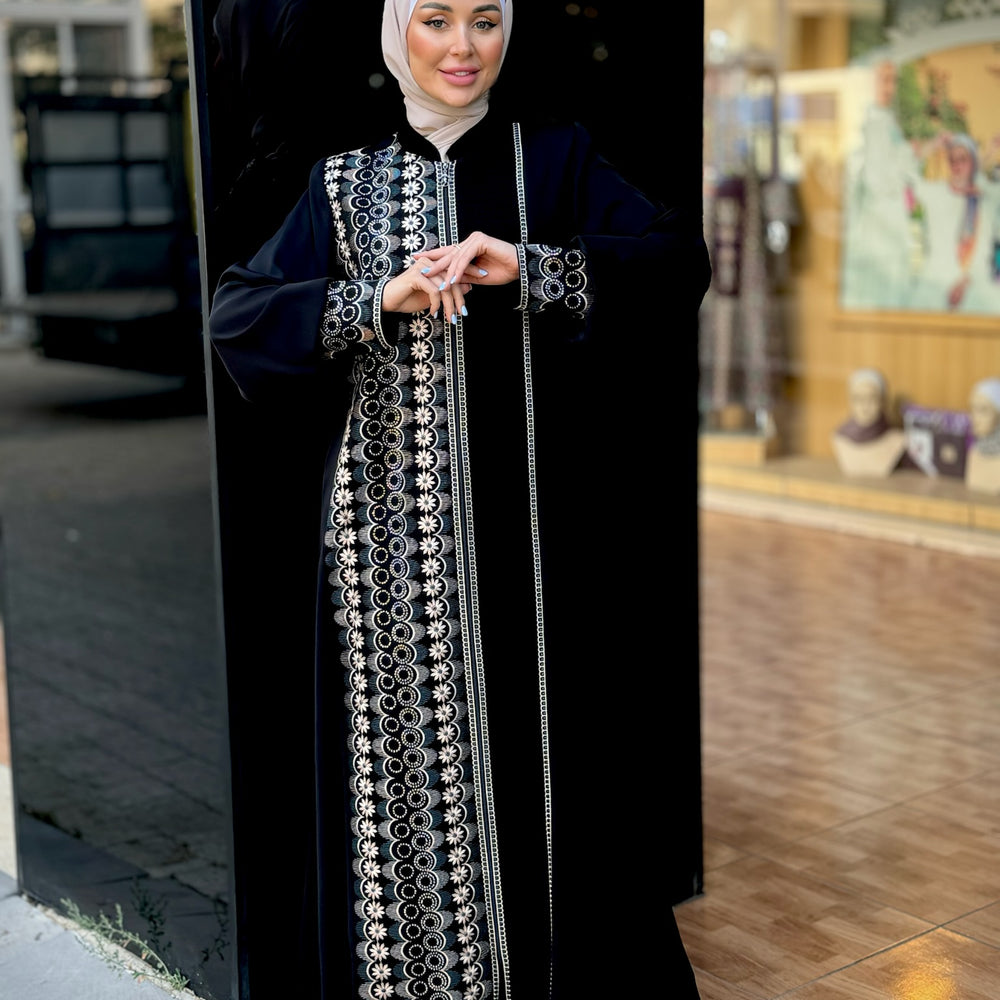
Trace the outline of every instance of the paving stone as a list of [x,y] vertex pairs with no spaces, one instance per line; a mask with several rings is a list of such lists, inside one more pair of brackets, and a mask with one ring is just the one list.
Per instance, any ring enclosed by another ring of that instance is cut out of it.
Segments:
[[[76,934],[21,897],[13,895],[0,899],[0,1000],[164,1000],[168,997],[180,997],[186,994],[163,988],[151,981],[138,981],[124,968],[111,967],[85,947]],[[190,998],[196,995],[189,992],[185,995]]]

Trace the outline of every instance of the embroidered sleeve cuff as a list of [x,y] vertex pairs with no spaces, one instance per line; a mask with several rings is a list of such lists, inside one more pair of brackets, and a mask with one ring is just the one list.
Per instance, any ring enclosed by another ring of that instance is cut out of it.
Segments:
[[353,345],[361,345],[369,351],[377,347],[387,348],[388,344],[383,332],[381,309],[382,288],[387,279],[383,278],[376,283],[357,280],[329,282],[327,296],[321,322],[320,336],[323,355],[332,358],[346,351]]
[[591,301],[585,254],[576,248],[562,248],[536,244],[527,244],[519,248],[522,283],[522,308],[534,313],[557,306],[582,319],[590,309]]

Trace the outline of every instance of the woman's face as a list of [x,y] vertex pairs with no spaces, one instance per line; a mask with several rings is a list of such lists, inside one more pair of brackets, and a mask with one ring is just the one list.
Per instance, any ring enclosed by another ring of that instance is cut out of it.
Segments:
[[416,83],[428,95],[452,107],[466,107],[486,92],[497,79],[503,48],[503,29],[500,3],[478,0],[417,0],[406,31],[409,67]]

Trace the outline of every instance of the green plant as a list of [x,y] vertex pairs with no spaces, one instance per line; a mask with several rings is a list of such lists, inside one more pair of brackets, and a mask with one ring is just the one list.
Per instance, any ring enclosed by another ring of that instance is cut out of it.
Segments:
[[154,899],[141,879],[137,875],[132,883],[131,896],[137,916],[146,923],[146,939],[148,946],[155,950],[166,961],[171,948],[171,942],[164,942],[163,937],[166,924],[165,909],[166,905],[163,899]]
[[[187,988],[189,981],[177,968],[171,971],[159,954],[144,940],[124,926],[121,904],[115,904],[115,917],[111,918],[100,910],[95,918],[83,913],[74,901],[65,898],[60,901],[67,914],[85,933],[77,935],[85,947],[100,958],[111,968],[121,973],[126,971],[137,981],[149,980],[179,991]],[[130,963],[123,951],[140,959],[144,965]]]
[[227,937],[228,927],[228,917],[225,905],[222,901],[216,898],[212,902],[214,912],[218,926],[218,930],[214,939],[211,944],[202,949],[201,956],[201,961],[203,965],[214,957],[225,960],[226,956],[226,948],[230,945]]

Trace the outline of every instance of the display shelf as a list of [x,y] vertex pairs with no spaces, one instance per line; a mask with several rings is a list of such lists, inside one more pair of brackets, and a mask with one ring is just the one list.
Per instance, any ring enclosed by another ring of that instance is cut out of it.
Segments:
[[946,477],[931,478],[916,470],[900,470],[887,477],[875,479],[848,478],[842,474],[833,459],[787,456],[772,458],[756,466],[707,460],[703,449],[699,472],[699,494],[702,507],[784,520],[1000,558],[1000,498],[968,491],[962,480]]
[[775,438],[752,432],[735,432],[713,431],[699,435],[699,461],[703,465],[761,466],[776,454],[777,446]]

